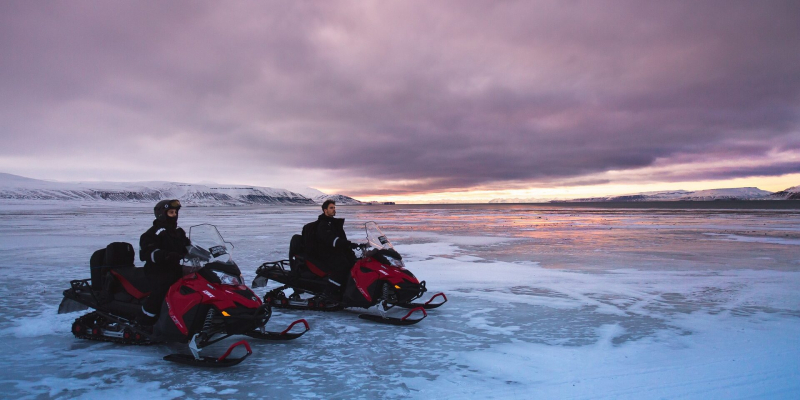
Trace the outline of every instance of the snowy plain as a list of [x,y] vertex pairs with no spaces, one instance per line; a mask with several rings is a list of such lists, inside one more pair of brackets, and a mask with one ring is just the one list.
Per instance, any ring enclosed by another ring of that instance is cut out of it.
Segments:
[[[412,206],[339,206],[350,240],[363,240],[363,222],[377,221],[405,258],[407,267],[427,283],[432,294],[442,289],[450,301],[416,326],[384,326],[357,319],[358,312],[322,313],[276,310],[268,326],[276,331],[297,318],[307,318],[313,330],[291,343],[260,343],[250,339],[254,354],[239,366],[224,370],[193,369],[160,360],[163,355],[186,349],[169,345],[132,347],[74,339],[69,324],[82,313],[58,315],[56,311],[69,280],[87,278],[90,253],[113,241],[127,241],[138,247],[138,236],[152,224],[151,204],[66,203],[42,202],[0,202],[0,347],[0,392],[3,398],[297,398],[340,399],[358,398],[643,399],[747,398],[800,399],[800,210],[599,209],[528,205]],[[319,214],[316,206],[266,206],[262,207],[186,207],[181,210],[181,227],[210,222],[234,245],[233,255],[249,284],[261,262],[286,258],[289,238]],[[207,350],[221,352],[236,339],[232,338]]]

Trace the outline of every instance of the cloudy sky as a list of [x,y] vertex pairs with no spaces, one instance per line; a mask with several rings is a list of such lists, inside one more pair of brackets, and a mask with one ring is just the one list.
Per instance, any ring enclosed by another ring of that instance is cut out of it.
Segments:
[[776,191],[800,184],[800,1],[785,1],[335,1],[227,2],[23,1],[0,1],[0,171],[41,179],[78,180],[217,182],[280,187],[310,186],[366,199],[418,201],[489,199],[500,197],[563,197],[663,189],[750,186]]

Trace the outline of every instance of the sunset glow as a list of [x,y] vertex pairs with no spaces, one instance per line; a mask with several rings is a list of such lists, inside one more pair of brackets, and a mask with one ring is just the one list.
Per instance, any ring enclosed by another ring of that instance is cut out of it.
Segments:
[[[773,177],[760,177],[740,178],[721,181],[704,181],[636,184],[609,184],[589,186],[559,187],[535,189],[495,190],[475,190],[467,192],[443,192],[412,195],[376,196],[363,196],[359,198],[364,201],[393,201],[399,204],[411,204],[444,202],[451,203],[480,203],[490,201],[494,199],[518,199],[522,202],[547,202],[553,200],[560,200],[608,196],[632,194],[644,192],[675,190],[697,190],[748,187],[757,187],[761,189],[776,192],[796,185],[800,180],[800,173]],[[330,189],[333,193],[337,189]]]

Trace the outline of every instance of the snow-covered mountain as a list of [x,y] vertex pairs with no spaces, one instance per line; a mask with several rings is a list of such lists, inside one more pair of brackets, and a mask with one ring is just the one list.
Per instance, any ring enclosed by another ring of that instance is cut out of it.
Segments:
[[773,193],[770,197],[774,199],[798,200],[800,200],[800,186],[796,186],[784,190],[779,192]]
[[327,195],[327,194],[315,188],[300,186],[296,187],[292,186],[287,188],[287,189],[300,194],[308,198],[314,198],[319,196],[323,196]]
[[[205,206],[222,205],[281,204],[320,204],[325,200],[319,201],[285,189],[240,185],[216,184],[191,184],[171,182],[58,182],[32,179],[0,172],[0,199],[27,200],[101,201],[150,202],[166,199],[176,198],[186,205],[201,205]],[[326,195],[322,195],[336,199],[338,205],[338,196],[342,198],[341,204],[360,204],[357,200],[341,195]]]
[[649,201],[706,201],[729,200],[761,200],[770,199],[771,192],[752,187],[738,188],[713,189],[694,191],[687,191],[683,190],[650,192],[618,196],[611,196],[566,200],[569,202],[626,202]]
[[[636,202],[659,201],[708,201],[731,200],[753,200],[800,199],[800,185],[783,191],[774,193],[753,187],[717,189],[713,189],[694,191],[679,190],[667,191],[647,192],[617,196],[607,196],[573,199],[555,200],[551,202]],[[539,199],[493,199],[489,203],[537,203],[546,201]]]
[[348,205],[363,204],[363,202],[350,197],[339,194],[327,194],[317,189],[308,187],[302,187],[300,188],[291,188],[291,190],[313,200],[318,204],[320,204],[329,199],[334,200],[339,205]]
[[315,196],[311,198],[317,203],[320,204],[329,199],[334,201],[338,205],[346,205],[363,204],[363,202],[344,195],[336,194],[330,195],[324,194],[320,196]]

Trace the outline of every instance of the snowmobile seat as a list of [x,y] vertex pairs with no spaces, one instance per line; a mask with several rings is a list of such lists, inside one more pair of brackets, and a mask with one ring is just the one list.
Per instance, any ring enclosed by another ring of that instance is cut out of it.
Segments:
[[318,279],[326,277],[329,274],[317,266],[321,263],[316,263],[309,259],[304,259],[302,265],[302,266],[299,270],[301,277],[305,278]]
[[297,278],[310,279],[318,279],[327,276],[327,273],[317,267],[317,263],[307,259],[305,252],[305,238],[301,235],[293,235],[290,241],[289,256],[291,271]]
[[140,300],[148,296],[152,289],[149,280],[145,277],[144,268],[132,268],[116,268],[110,269],[110,273],[114,280],[120,284],[122,291],[116,289],[114,295],[114,299],[119,300],[127,300],[128,295]]
[[[131,294],[123,296],[128,298],[131,296],[136,297],[142,293],[138,288],[129,282],[138,282],[144,279],[143,272],[131,272],[131,277],[124,277],[120,278],[119,271],[134,270],[134,259],[135,253],[131,244],[124,242],[114,242],[109,244],[106,248],[96,251],[92,256],[90,261],[92,284],[92,291],[100,292],[100,298],[106,300],[117,299],[117,294],[122,290],[115,288],[118,281],[122,286],[123,290]],[[132,286],[133,290],[128,290],[128,286]],[[147,287],[140,283],[139,287]],[[141,279],[136,275],[141,274]],[[149,292],[149,289],[144,291]]]

